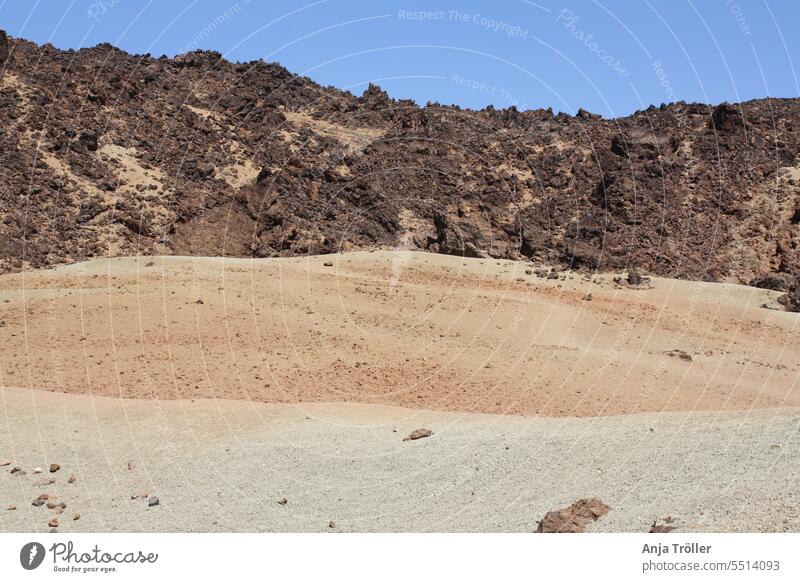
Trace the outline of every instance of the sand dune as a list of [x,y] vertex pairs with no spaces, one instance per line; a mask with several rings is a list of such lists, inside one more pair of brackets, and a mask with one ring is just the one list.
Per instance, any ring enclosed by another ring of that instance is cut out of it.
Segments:
[[301,259],[128,258],[92,261],[55,269],[0,277],[0,367],[3,385],[83,394],[162,399],[220,398],[276,402],[361,402],[429,409],[546,416],[586,416],[686,410],[740,410],[800,405],[800,391],[794,387],[800,366],[797,315],[760,308],[775,301],[776,293],[742,286],[654,279],[650,288],[637,289],[615,286],[612,274],[590,278],[572,274],[553,281],[526,272],[536,267],[520,263],[397,251],[349,254]]

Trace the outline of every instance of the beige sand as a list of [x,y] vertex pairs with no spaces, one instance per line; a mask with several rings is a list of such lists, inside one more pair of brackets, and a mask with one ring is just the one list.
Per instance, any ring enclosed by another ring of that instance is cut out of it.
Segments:
[[800,389],[795,388],[800,362],[797,315],[759,307],[775,303],[776,293],[742,286],[654,279],[648,289],[619,288],[608,274],[589,279],[572,273],[563,280],[548,280],[526,273],[527,264],[396,251],[351,253],[325,257],[260,260],[146,257],[91,261],[52,270],[0,276],[0,384],[80,394],[166,399],[220,398],[279,403],[310,402],[362,402],[428,409],[545,416],[586,416],[686,410],[742,410],[800,405]]

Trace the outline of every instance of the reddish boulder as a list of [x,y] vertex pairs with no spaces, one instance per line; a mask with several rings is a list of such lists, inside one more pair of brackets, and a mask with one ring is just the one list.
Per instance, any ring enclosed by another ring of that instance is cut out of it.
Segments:
[[539,523],[536,533],[577,533],[584,532],[587,526],[606,514],[611,508],[596,498],[578,500],[568,507],[548,512]]

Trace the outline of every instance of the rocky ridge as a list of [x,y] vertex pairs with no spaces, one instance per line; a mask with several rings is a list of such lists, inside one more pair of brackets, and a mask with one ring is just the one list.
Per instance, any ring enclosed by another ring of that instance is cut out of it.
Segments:
[[329,253],[360,248],[404,248],[459,255],[534,260],[565,268],[595,270],[628,269],[680,278],[753,282],[773,275],[791,283],[800,266],[797,244],[800,239],[800,99],[768,99],[715,106],[680,102],[639,111],[625,118],[605,119],[582,110],[575,116],[545,110],[487,109],[479,111],[393,99],[373,84],[360,96],[317,84],[266,61],[230,63],[214,52],[198,51],[171,58],[128,54],[107,44],[73,52],[1,35],[0,44],[0,271],[34,268],[108,255],[161,254],[248,256],[261,257]]

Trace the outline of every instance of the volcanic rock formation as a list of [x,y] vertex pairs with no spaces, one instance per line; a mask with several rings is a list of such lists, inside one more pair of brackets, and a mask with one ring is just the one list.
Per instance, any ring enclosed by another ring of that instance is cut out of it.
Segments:
[[449,254],[539,260],[566,268],[636,270],[675,277],[746,282],[773,273],[795,274],[800,264],[796,246],[800,238],[800,100],[772,99],[716,106],[679,102],[608,120],[585,112],[575,116],[544,110],[478,110],[393,99],[373,84],[359,97],[293,74],[277,64],[264,62],[230,63],[214,52],[197,51],[172,58],[128,54],[107,44],[73,52],[8,37],[0,34],[0,61],[5,61],[0,88],[0,271],[39,267],[97,256],[157,253],[269,257],[375,247],[420,249]]

